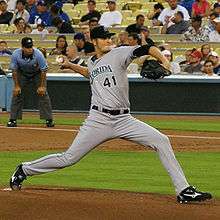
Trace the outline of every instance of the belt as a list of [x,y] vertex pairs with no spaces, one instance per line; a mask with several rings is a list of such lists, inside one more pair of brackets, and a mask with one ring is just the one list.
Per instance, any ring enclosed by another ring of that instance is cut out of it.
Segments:
[[[107,113],[111,115],[128,114],[129,113],[129,109],[117,110],[111,110],[103,108],[102,107],[101,112]],[[95,110],[100,111],[98,106],[94,105],[93,104],[92,109]]]

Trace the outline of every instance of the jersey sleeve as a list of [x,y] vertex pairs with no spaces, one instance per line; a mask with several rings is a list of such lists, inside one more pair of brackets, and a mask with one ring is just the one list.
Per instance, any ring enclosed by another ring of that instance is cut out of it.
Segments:
[[118,51],[119,56],[118,57],[118,61],[119,59],[121,64],[124,68],[128,68],[127,67],[133,60],[134,59],[138,57],[145,56],[143,55],[148,55],[149,47],[150,49],[151,45],[145,45],[141,46],[131,46],[119,47],[120,52]]
[[46,59],[45,60],[44,56],[41,51],[37,50],[36,49],[36,54],[39,67],[41,71],[47,71],[48,69],[48,67]]
[[14,71],[18,70],[18,64],[17,57],[17,53],[14,52],[11,57],[11,59],[9,67],[10,70]]

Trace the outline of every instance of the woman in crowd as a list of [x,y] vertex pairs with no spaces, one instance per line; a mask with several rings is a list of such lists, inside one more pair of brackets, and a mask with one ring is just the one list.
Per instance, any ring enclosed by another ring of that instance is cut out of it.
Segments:
[[16,30],[13,30],[12,33],[21,34],[25,33],[25,30],[26,24],[24,19],[20,17],[21,18],[17,18],[14,20],[14,24],[16,28]]
[[198,16],[198,15],[202,17],[208,17],[210,13],[211,9],[211,7],[208,1],[206,0],[197,0],[193,3],[192,8],[192,17]]
[[66,36],[65,35],[61,35],[57,37],[56,44],[56,48],[53,48],[49,55],[66,55],[66,49],[68,45],[66,38]]
[[210,44],[206,43],[207,44],[203,44],[201,47],[202,58],[201,63],[201,64],[205,64],[204,63],[208,57],[211,51],[211,47]]

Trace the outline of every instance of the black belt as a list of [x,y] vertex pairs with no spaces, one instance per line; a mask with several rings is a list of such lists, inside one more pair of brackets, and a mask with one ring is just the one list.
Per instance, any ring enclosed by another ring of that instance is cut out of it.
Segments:
[[[103,108],[102,107],[101,112],[107,113],[111,115],[128,114],[129,113],[129,109],[119,110],[111,110]],[[99,111],[99,110],[98,106],[94,105],[93,104],[92,109],[95,110]]]

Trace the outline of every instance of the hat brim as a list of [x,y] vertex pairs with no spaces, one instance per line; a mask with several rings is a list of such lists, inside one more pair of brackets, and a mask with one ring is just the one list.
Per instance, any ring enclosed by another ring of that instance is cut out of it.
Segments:
[[33,44],[28,44],[26,45],[22,45],[22,47],[27,48],[32,48],[33,46]]

